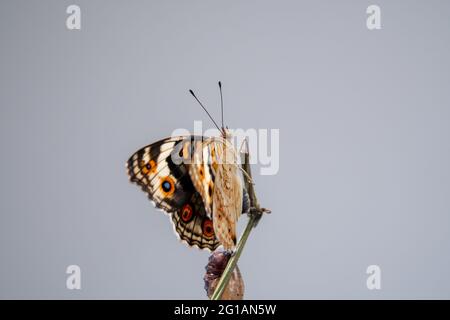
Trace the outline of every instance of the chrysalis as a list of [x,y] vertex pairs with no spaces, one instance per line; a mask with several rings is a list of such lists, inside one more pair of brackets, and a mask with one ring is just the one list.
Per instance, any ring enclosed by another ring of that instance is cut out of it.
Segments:
[[[205,267],[206,273],[204,277],[205,287],[206,292],[208,297],[211,297],[229,260],[231,256],[231,252],[218,249],[212,253],[209,259],[207,266]],[[244,284],[242,276],[239,269],[237,264],[233,271],[229,281],[222,295],[221,300],[242,300],[244,297]]]

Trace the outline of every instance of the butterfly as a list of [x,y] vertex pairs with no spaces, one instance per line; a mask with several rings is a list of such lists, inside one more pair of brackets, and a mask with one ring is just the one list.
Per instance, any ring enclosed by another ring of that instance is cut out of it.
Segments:
[[[237,162],[237,152],[231,142],[232,137],[229,130],[221,126],[221,137],[187,136],[179,136],[166,138],[144,147],[135,152],[126,163],[127,170],[130,181],[140,186],[157,208],[161,209],[170,215],[175,232],[181,240],[191,246],[196,246],[201,249],[214,250],[222,244],[225,249],[233,249],[236,244],[236,225],[241,213],[248,211],[248,196],[243,186]],[[217,125],[194,93],[190,91],[213,121]],[[223,110],[222,92],[220,89],[222,105]]]

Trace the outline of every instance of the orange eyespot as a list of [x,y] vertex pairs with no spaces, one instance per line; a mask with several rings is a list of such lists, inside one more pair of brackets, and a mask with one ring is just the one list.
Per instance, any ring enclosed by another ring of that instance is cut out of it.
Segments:
[[182,207],[181,215],[181,219],[185,222],[189,222],[192,219],[193,215],[193,211],[191,206],[188,204],[187,204]]
[[151,168],[150,171],[153,173],[157,172],[156,171],[156,167],[157,167],[155,162],[154,160],[150,160],[149,164]]
[[174,183],[173,179],[169,176],[163,178],[162,177],[160,186],[162,193],[163,191],[164,196],[171,196],[175,190]]
[[213,224],[212,220],[208,219],[205,219],[203,223],[202,229],[203,233],[206,237],[213,237],[214,235],[214,231]]
[[150,173],[155,173],[156,171],[156,164],[154,160],[150,160],[149,162],[142,161],[140,162],[140,166],[142,170],[142,172],[146,175]]

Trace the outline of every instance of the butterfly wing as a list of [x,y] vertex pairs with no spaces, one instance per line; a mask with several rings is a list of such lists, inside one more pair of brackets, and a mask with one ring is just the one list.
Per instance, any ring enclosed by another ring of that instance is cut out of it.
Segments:
[[143,148],[134,153],[127,162],[127,169],[130,181],[139,185],[144,192],[146,192],[150,200],[154,202],[154,205],[168,213],[175,211],[189,196],[189,177],[185,177],[186,173],[184,167],[175,165],[172,160],[171,155],[177,144],[182,143],[184,137],[175,137],[161,140]]
[[198,192],[194,192],[189,202],[185,204],[177,211],[172,214],[172,220],[175,232],[181,240],[192,246],[197,246],[200,248],[205,248],[214,251],[220,244],[215,236],[212,220],[206,215],[201,197]]
[[240,178],[237,166],[237,160],[235,151],[228,142],[216,144],[217,162],[214,167],[215,178],[213,197],[213,215],[214,229],[216,236],[225,249],[233,249],[236,244],[236,228],[237,222],[243,209],[243,189],[242,182]]
[[209,217],[212,217],[213,197],[215,179],[215,175],[213,166],[215,162],[215,151],[213,138],[208,138],[201,141],[197,140],[192,150],[192,160],[189,169],[189,173],[194,186],[202,197],[206,212]]
[[130,181],[139,185],[156,207],[161,209],[171,215],[175,230],[178,236],[190,246],[197,246],[202,249],[214,250],[219,244],[215,237],[211,219],[206,214],[201,196],[194,187],[188,171],[190,166],[184,163],[183,158],[189,158],[196,141],[203,138],[195,136],[187,137],[172,137],[158,141],[139,150],[131,156],[126,165]]
[[232,249],[236,244],[236,227],[237,221],[243,208],[243,188],[237,167],[237,154],[230,142],[222,137],[207,138],[203,141],[197,141],[193,151],[192,163],[189,167],[189,173],[194,186],[202,198],[207,215],[212,218],[215,235],[225,249]]

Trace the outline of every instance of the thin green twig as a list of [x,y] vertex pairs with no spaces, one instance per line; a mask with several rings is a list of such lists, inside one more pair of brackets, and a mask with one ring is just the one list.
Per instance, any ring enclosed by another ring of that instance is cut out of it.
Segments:
[[213,294],[211,297],[211,300],[219,300],[221,297],[225,288],[227,285],[233,271],[239,259],[246,242],[251,231],[255,224],[256,220],[256,215],[252,215],[249,220],[245,229],[236,247],[236,249],[233,255],[228,262],[226,267]]

